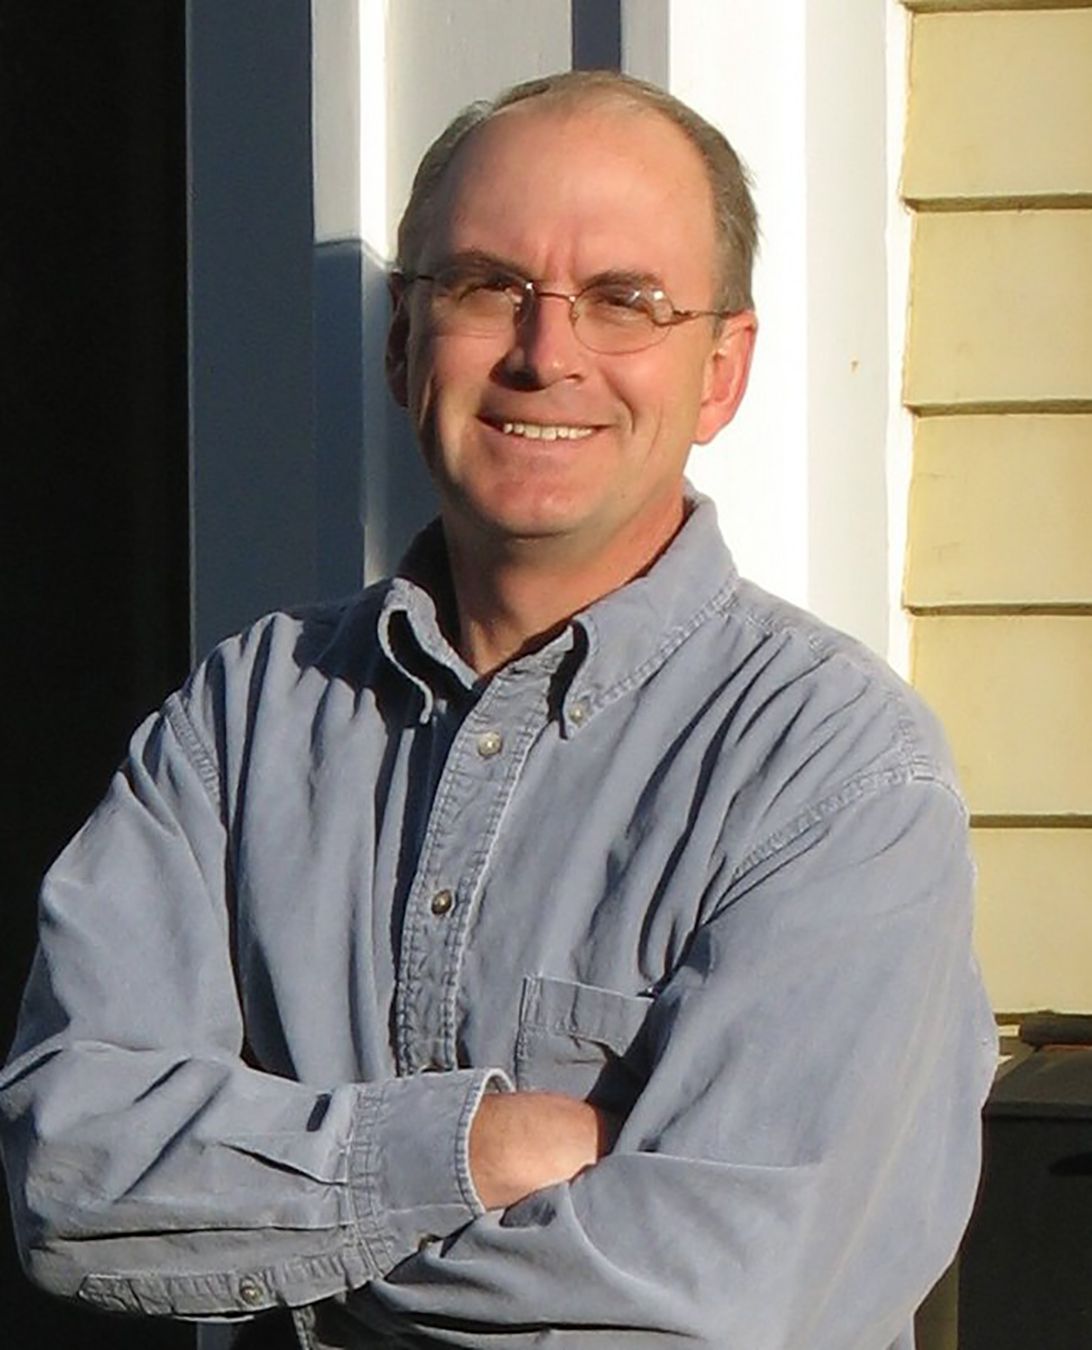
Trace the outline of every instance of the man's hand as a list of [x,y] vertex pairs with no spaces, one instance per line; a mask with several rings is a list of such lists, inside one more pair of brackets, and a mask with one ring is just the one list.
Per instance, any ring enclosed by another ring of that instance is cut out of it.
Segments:
[[594,1163],[609,1149],[614,1127],[613,1118],[587,1103],[561,1094],[543,1092],[489,1093],[480,1102],[470,1130],[469,1159],[474,1186],[487,1209],[504,1208],[547,1185],[569,1180],[584,1168]]

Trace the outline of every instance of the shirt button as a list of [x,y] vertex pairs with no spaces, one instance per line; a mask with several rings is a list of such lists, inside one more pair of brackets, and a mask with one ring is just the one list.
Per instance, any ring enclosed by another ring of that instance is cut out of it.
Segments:
[[433,895],[431,902],[431,912],[437,916],[443,916],[449,913],[454,906],[454,897],[450,889],[441,889]]
[[477,742],[477,751],[482,758],[490,758],[498,754],[503,746],[503,737],[498,731],[486,731],[479,736]]
[[255,1306],[263,1301],[265,1296],[262,1288],[254,1279],[244,1278],[240,1282],[238,1288],[239,1296],[246,1305]]
[[586,702],[582,700],[577,700],[572,706],[569,713],[570,720],[576,725],[580,725],[586,719],[588,710]]

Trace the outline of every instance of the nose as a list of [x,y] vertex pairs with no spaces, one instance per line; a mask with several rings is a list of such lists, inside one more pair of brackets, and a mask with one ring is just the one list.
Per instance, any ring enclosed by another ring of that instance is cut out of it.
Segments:
[[537,292],[529,303],[525,303],[515,317],[513,340],[505,360],[505,368],[508,373],[522,382],[537,387],[545,387],[567,379],[579,378],[583,375],[586,354],[575,333],[571,320],[571,305],[568,296],[552,292]]

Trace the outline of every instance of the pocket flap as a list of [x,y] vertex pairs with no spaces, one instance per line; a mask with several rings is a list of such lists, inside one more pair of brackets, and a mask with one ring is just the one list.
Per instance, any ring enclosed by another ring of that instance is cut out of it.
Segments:
[[639,1031],[653,1003],[651,996],[633,996],[594,986],[542,975],[524,977],[521,999],[520,1022],[522,1028],[532,1028],[594,1042],[605,1047],[618,1056],[625,1054]]

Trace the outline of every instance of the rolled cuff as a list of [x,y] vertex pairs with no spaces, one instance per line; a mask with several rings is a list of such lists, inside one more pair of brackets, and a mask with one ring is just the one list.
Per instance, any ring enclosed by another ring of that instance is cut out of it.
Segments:
[[378,1093],[374,1084],[359,1093],[350,1148],[350,1184],[359,1235],[369,1263],[384,1273],[431,1241],[451,1235],[485,1211],[474,1186],[469,1165],[469,1131],[480,1100],[487,1091],[512,1091],[514,1086],[503,1071],[496,1069],[462,1069],[389,1080]]

